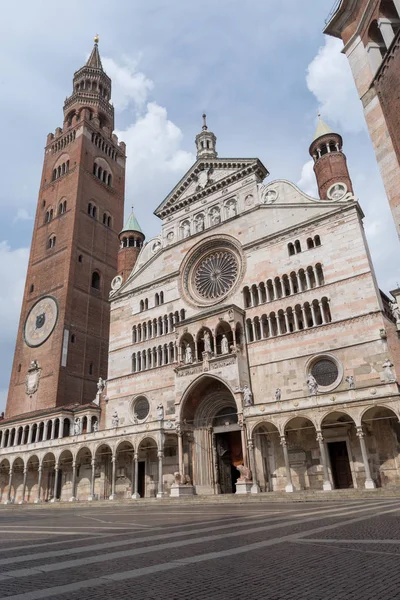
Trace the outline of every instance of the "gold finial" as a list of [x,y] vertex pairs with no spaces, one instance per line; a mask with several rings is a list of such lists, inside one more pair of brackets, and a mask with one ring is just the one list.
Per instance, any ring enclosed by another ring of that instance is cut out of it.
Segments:
[[99,36],[97,33],[94,38],[95,45],[96,44],[100,43],[99,42]]
[[205,112],[202,116],[203,120],[203,126],[202,128],[205,132],[208,129],[206,121],[206,115]]

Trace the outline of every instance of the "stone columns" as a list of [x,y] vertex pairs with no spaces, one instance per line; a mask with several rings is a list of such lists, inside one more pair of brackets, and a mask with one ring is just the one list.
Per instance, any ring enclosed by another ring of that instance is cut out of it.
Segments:
[[134,465],[134,490],[132,495],[132,499],[136,499],[140,498],[140,497],[138,493],[138,455],[135,451],[133,459]]
[[27,472],[27,467],[25,467],[23,473],[23,482],[22,493],[22,497],[19,503],[19,504],[23,504],[25,501],[25,496],[27,480],[27,476],[28,470]]
[[92,431],[92,417],[91,415],[87,415],[87,433],[91,433]]
[[274,278],[272,281],[273,291],[274,299],[275,301],[278,297],[278,295],[276,281]]
[[261,290],[259,284],[257,287],[258,299],[258,301],[259,305],[263,303],[262,300],[262,295]]
[[299,273],[296,273],[296,275],[298,286],[298,291],[301,292],[303,291],[302,286],[301,278]]
[[111,491],[111,495],[109,496],[109,500],[113,500],[115,499],[115,495],[116,475],[116,458],[114,455],[112,458],[112,474]]
[[286,473],[286,477],[287,483],[285,487],[285,491],[288,492],[294,492],[294,487],[292,483],[290,466],[289,459],[288,451],[287,447],[287,443],[285,435],[280,436],[280,443],[282,447],[284,458]]
[[95,499],[95,471],[96,463],[95,458],[92,458],[91,463],[92,470],[91,473],[90,492],[90,496],[88,497],[88,501],[94,501]]
[[382,56],[380,46],[375,42],[369,42],[366,46],[369,61],[372,73],[375,74],[379,67],[382,61]]
[[254,291],[251,285],[249,292],[250,290],[251,303],[251,307],[254,307],[256,305],[255,302],[255,298]]
[[317,321],[316,316],[315,307],[313,303],[310,303],[310,307],[312,316],[313,324],[315,326],[317,325]]
[[291,277],[291,276],[288,277],[289,281],[290,293],[291,295],[295,294],[294,285],[293,281]]
[[[53,495],[51,502],[53,503],[57,501],[57,486],[58,480],[59,466],[58,462],[55,463],[54,476]],[[74,496],[74,491],[73,494]]]
[[6,500],[5,504],[8,504],[13,503],[14,499],[11,499],[11,490],[12,484],[13,472],[12,467],[10,467],[9,472],[9,479],[7,496],[7,500]]
[[43,434],[43,440],[47,440],[48,430],[49,432],[49,426],[51,422],[52,421],[48,420],[44,423]]
[[52,423],[51,434],[51,438],[49,439],[54,440],[55,436],[55,420],[54,418],[51,422]]
[[310,276],[308,270],[305,270],[305,274],[306,280],[307,290],[310,290],[311,288],[311,283]]
[[165,496],[163,489],[163,460],[164,454],[161,450],[157,453],[158,459],[158,487],[157,498],[161,498]]
[[41,464],[38,468],[38,483],[37,496],[34,502],[36,504],[42,503],[41,502],[41,493],[42,473],[42,467]]
[[364,466],[366,478],[365,483],[365,489],[373,489],[376,487],[374,481],[372,480],[370,468],[369,464],[367,448],[366,449],[365,438],[364,440],[365,435],[363,431],[362,426],[357,426],[356,430],[357,437],[359,438],[362,455]]
[[299,329],[299,325],[298,316],[296,311],[294,308],[293,313],[295,329],[297,332]]
[[392,24],[391,20],[387,18],[382,18],[382,17],[378,19],[378,26],[387,47],[388,49],[391,44],[393,40],[395,35]]
[[63,418],[59,418],[59,428],[58,437],[60,440],[63,436],[64,428],[64,420]]
[[3,433],[0,447],[3,448],[4,448],[5,442],[5,430],[3,430]]
[[266,296],[266,301],[269,302],[271,301],[271,296],[269,287],[266,282],[265,286]]
[[306,312],[304,306],[302,306],[301,309],[303,317],[303,321],[304,329],[308,329],[309,328],[307,318]]
[[256,475],[256,469],[254,451],[254,444],[252,439],[248,439],[248,448],[249,456],[250,468],[252,475],[252,482],[251,493],[254,494],[261,492],[257,482]]
[[321,431],[317,429],[317,435],[316,439],[317,439],[319,445],[320,455],[320,461],[323,468],[324,479],[323,484],[323,491],[331,491],[332,487],[329,476],[328,466],[326,453],[323,436]]
[[182,476],[186,473],[184,473],[185,469],[183,457],[183,432],[179,430],[178,435],[178,451],[179,471]]
[[253,341],[256,341],[257,337],[256,339],[256,333],[254,319],[252,319],[251,322],[252,331],[253,335]]
[[76,461],[73,461],[72,466],[72,491],[71,495],[70,502],[73,502],[77,500],[76,495]]
[[319,302],[319,305],[322,321],[323,324],[326,324],[326,319],[325,314],[324,307],[322,302]]
[[282,330],[280,320],[280,319],[278,312],[276,316],[277,328],[277,333],[278,335],[282,335]]
[[288,315],[286,311],[284,313],[285,324],[286,328],[286,332],[289,333],[290,333],[290,327]]

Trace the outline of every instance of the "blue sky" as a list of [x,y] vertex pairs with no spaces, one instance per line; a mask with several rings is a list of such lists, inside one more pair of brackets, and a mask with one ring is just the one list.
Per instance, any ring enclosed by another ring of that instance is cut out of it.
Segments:
[[5,404],[40,178],[46,134],[62,124],[62,107],[65,97],[71,93],[73,72],[83,64],[91,50],[94,33],[100,33],[99,46],[105,69],[112,78],[118,136],[127,143],[126,210],[133,201],[139,222],[149,238],[158,232],[158,219],[151,213],[194,160],[194,137],[201,127],[201,113],[207,111],[209,128],[218,136],[217,149],[221,157],[259,157],[271,173],[269,179],[284,178],[296,182],[307,192],[316,193],[308,149],[314,130],[318,110],[331,126],[342,134],[353,184],[365,214],[365,226],[379,282],[385,293],[396,286],[400,278],[397,264],[398,242],[357,94],[340,42],[324,37],[321,31],[334,0],[280,0],[217,0],[203,0],[202,4],[180,0],[69,1],[67,5],[56,0],[22,0],[2,6],[0,61],[0,80],[3,140],[1,156],[3,176],[0,191],[0,305],[3,325],[0,340],[0,406]]

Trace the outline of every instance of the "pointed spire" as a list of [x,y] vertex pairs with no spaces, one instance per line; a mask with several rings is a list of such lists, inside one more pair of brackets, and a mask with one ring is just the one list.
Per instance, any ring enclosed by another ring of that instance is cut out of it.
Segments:
[[92,51],[86,63],[86,66],[97,69],[103,70],[103,69],[99,52],[98,47],[99,37],[97,33],[94,39],[94,46]]
[[323,121],[320,114],[318,114],[318,121],[316,130],[312,141],[314,142],[315,140],[324,135],[334,133],[330,127]]
[[208,129],[206,121],[206,116],[205,112],[202,116],[203,120],[203,124],[202,129],[203,131],[207,131]]
[[133,206],[131,208],[131,212],[123,228],[120,233],[127,232],[137,232],[143,234],[143,232],[136,218],[134,213]]

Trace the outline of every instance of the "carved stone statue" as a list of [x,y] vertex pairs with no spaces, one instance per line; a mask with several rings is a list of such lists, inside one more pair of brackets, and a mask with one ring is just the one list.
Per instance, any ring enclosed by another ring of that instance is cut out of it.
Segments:
[[186,238],[190,236],[190,225],[188,221],[185,221],[182,226],[183,232],[183,238]]
[[310,395],[316,395],[318,391],[318,384],[315,378],[312,374],[309,374],[307,378],[307,385],[309,389]]
[[204,230],[204,219],[203,215],[197,215],[197,217],[195,219],[195,226],[196,232],[200,232]]
[[238,481],[243,482],[251,482],[252,480],[252,475],[251,470],[243,465],[240,465],[236,467],[240,474]]
[[388,382],[392,382],[395,381],[395,377],[392,369],[393,365],[393,364],[388,358],[382,365],[384,369],[383,373],[383,377],[384,381]]
[[93,424],[92,428],[93,432],[98,432],[99,426],[98,422],[97,420],[93,422]]
[[229,345],[228,340],[225,334],[222,336],[221,345],[221,353],[224,354],[228,354],[229,352]]
[[347,376],[345,380],[348,384],[349,385],[349,389],[355,389],[355,385],[354,376]]
[[253,395],[248,385],[244,385],[243,389],[242,389],[244,404],[245,407],[248,407],[253,406]]
[[218,209],[219,208],[213,208],[210,213],[211,223],[214,225],[219,224],[221,220],[220,213]]
[[275,399],[276,401],[280,401],[281,399],[281,389],[279,388],[278,387],[275,391]]
[[400,308],[397,302],[390,302],[390,309],[393,317],[395,318],[396,322],[400,322]]
[[103,378],[101,377],[100,376],[97,385],[97,389],[99,394],[100,394],[104,391],[105,385],[105,380],[101,379]]
[[157,407],[157,420],[162,421],[164,418],[164,408],[162,403],[159,403]]
[[179,472],[174,472],[174,484],[177,485],[191,485],[191,481],[189,476],[187,475],[183,475]]
[[211,338],[210,333],[206,330],[204,333],[203,341],[204,343],[204,351],[207,352],[212,352],[211,345]]
[[185,352],[185,363],[188,364],[192,364],[193,360],[192,348],[191,347],[189,343],[186,343]]
[[227,204],[228,218],[232,217],[236,215],[236,203],[233,201],[232,201]]
[[119,418],[117,410],[114,410],[114,412],[112,416],[112,426],[114,427],[118,427],[119,423]]
[[81,433],[81,420],[78,416],[74,421],[74,435],[80,435]]
[[133,421],[136,425],[138,422],[138,416],[136,412],[134,412],[133,417]]

